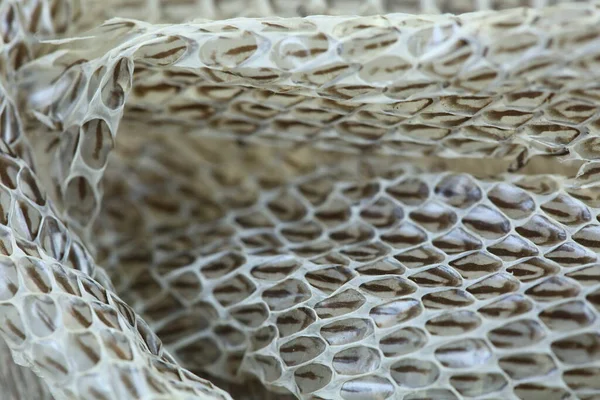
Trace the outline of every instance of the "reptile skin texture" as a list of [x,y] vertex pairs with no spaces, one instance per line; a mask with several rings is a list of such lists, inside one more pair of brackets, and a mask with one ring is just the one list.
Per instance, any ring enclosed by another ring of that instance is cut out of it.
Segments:
[[0,0],[0,400],[467,400],[600,400],[600,3],[592,1],[505,0]]

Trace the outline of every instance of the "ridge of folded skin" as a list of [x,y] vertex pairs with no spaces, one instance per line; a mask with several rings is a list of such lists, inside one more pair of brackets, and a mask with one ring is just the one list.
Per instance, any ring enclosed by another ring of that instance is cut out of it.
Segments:
[[[449,16],[395,14],[372,17],[308,17],[301,19],[244,19],[159,26],[132,20],[112,20],[78,40],[56,43],[54,52],[18,71],[22,98],[43,123],[62,133],[39,138],[42,149],[36,159],[50,159],[51,177],[41,177],[70,222],[87,231],[100,206],[101,192],[99,184],[122,117],[181,126],[197,135],[288,146],[306,142],[316,148],[362,154],[384,154],[402,156],[436,155],[453,158],[494,158],[511,160],[510,170],[517,170],[535,156],[552,156],[582,164],[583,184],[595,188],[597,106],[593,82],[598,72],[596,37],[600,13],[591,5],[572,4],[538,9],[520,9]],[[86,188],[84,197],[73,195],[78,185]]]
[[136,313],[110,291],[91,278],[94,264],[84,247],[70,234],[56,217],[29,167],[22,161],[11,156],[8,148],[4,147],[0,155],[2,170],[0,190],[0,202],[2,206],[0,270],[0,334],[10,348],[15,362],[30,368],[46,382],[55,399],[87,398],[112,399],[142,398],[147,399],[228,399],[228,395],[215,388],[209,383],[180,368],[162,348],[161,342]]

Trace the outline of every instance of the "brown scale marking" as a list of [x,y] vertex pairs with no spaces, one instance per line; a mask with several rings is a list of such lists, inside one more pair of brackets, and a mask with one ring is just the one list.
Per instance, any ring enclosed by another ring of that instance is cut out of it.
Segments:
[[469,77],[468,81],[476,82],[494,79],[497,77],[497,73],[492,71],[490,72],[485,72],[475,76]]
[[[135,27],[136,23],[135,22],[127,21],[119,21],[119,22],[103,24],[104,31],[107,32],[116,30],[122,27],[131,28]],[[113,29],[108,30],[107,27],[111,27]]]
[[[46,284],[44,280],[44,279],[39,272],[35,267],[28,267],[30,268],[26,268],[27,274],[32,280],[37,288],[42,292],[45,293],[49,293],[51,289],[51,287]],[[76,293],[71,293],[74,294]]]
[[[444,268],[434,267],[411,276],[408,278],[419,285],[444,286],[460,286],[461,282],[457,277],[450,272]],[[438,278],[439,280],[434,279]]]
[[334,359],[336,363],[340,363],[350,365],[354,364],[360,361],[360,356],[356,355],[351,355],[347,353],[341,356],[340,355],[336,355]]
[[349,301],[344,301],[328,302],[327,305],[321,305],[322,308],[327,309],[340,309],[347,308],[351,309],[355,307],[357,305],[362,303],[364,299],[359,299],[361,300]]
[[570,38],[570,41],[572,41],[575,43],[581,43],[588,42],[592,41],[596,39],[600,36],[600,33],[594,32],[593,31],[588,33],[577,34]]
[[423,296],[423,300],[428,300],[432,302],[455,307],[462,307],[473,303],[472,299],[467,298],[466,301],[457,300],[453,300],[446,297],[440,296],[437,294],[442,294],[446,292],[446,291],[442,292],[430,293]]
[[180,87],[165,83],[160,83],[153,85],[135,85],[133,89],[135,94],[142,97],[146,96],[150,92],[164,92],[172,90],[176,92],[180,91]]
[[239,55],[245,53],[253,52],[258,49],[257,45],[254,44],[252,45],[239,46],[231,49],[224,53],[225,55],[230,56],[234,56]]
[[174,113],[180,112],[191,111],[199,111],[202,113],[202,117],[206,117],[214,114],[214,110],[211,106],[204,104],[196,103],[192,103],[194,104],[172,105],[169,106],[169,110]]
[[[185,46],[180,46],[161,52],[157,53],[153,55],[148,55],[143,58],[159,59],[166,58],[175,54],[181,50],[184,50],[188,48]],[[166,42],[167,43],[171,42],[174,40],[178,40],[174,38],[172,38],[172,39]]]
[[264,330],[260,329],[254,334],[254,336],[258,341],[263,342],[268,340],[271,339],[272,335],[272,332],[268,330]]
[[375,263],[370,265],[366,265],[362,267],[357,268],[356,271],[363,275],[371,276],[375,276],[391,274],[396,275],[402,275],[404,272],[404,268],[400,266],[387,266],[389,267],[381,266],[377,267],[378,263]]
[[416,245],[422,243],[426,237],[415,235],[404,235],[400,233],[389,233],[381,235],[381,239],[391,244],[401,244]]
[[34,309],[36,314],[41,322],[52,332],[56,331],[56,327],[51,317],[40,307],[38,303],[35,303]]
[[576,242],[583,246],[593,248],[593,249],[600,248],[600,236],[598,236],[598,240],[588,239],[582,236],[581,231],[576,233],[571,237],[576,241]]
[[[347,279],[343,279],[336,276],[331,275],[327,275],[323,269],[319,271],[312,272],[306,274],[305,277],[308,281],[314,281],[324,283],[334,284],[341,285],[348,281]],[[336,269],[336,272],[344,274],[344,278],[350,278],[351,274],[339,269]]]
[[[333,244],[328,241],[323,241],[303,246],[291,248],[290,250],[299,257],[306,258],[321,256],[325,257],[328,255],[323,253],[329,252],[333,248]],[[274,249],[272,254],[265,254],[268,255],[274,255],[285,254],[285,249]]]
[[537,364],[534,358],[533,358],[529,355],[522,355],[519,354],[511,356],[507,359],[503,359],[508,361],[512,364],[517,364],[523,366],[536,366]]
[[339,325],[331,324],[326,327],[323,327],[322,330],[324,330],[328,333],[334,333],[332,334],[340,333],[361,332],[361,328],[350,325],[345,325],[337,324]]
[[524,69],[519,70],[515,75],[518,76],[522,76],[528,73],[537,69],[542,69],[549,66],[554,64],[556,62],[554,61],[543,61],[536,64],[531,65]]
[[411,338],[397,336],[391,335],[389,335],[380,340],[380,344],[389,345],[394,345],[396,344],[403,345],[413,341]]
[[200,282],[196,281],[177,280],[171,282],[170,285],[173,289],[184,291],[195,290],[199,290],[201,287]]
[[120,378],[126,389],[133,398],[137,398],[141,396],[139,394],[134,381],[132,381],[133,376],[127,373],[120,373]]
[[397,87],[388,88],[389,93],[395,93],[408,90],[416,90],[423,89],[431,85],[431,83],[422,83],[420,84],[416,84],[408,85],[400,87],[396,86]]
[[399,71],[403,71],[408,69],[410,67],[407,65],[401,64],[394,67],[388,67],[384,68],[384,71],[389,74]]
[[388,293],[395,297],[402,296],[413,293],[417,290],[406,281],[398,277],[392,278],[387,278],[379,280],[368,282],[361,284],[360,288],[366,291],[376,293]]
[[476,230],[484,232],[489,232],[502,234],[507,233],[510,229],[510,223],[507,221],[500,222],[495,224],[489,223],[488,221],[484,221],[472,219],[467,220],[469,221],[463,221],[471,227]]
[[588,354],[592,354],[597,353],[600,349],[596,340],[591,344],[589,346],[585,346],[580,337],[573,338],[569,337],[552,343],[552,348],[561,350],[572,351],[582,350]]
[[557,310],[543,311],[540,315],[549,319],[554,320],[570,320],[575,322],[580,325],[584,325],[591,321],[589,320],[588,315],[584,312],[577,313],[570,311],[558,309]]
[[[543,298],[548,297],[556,297],[565,299],[571,297],[577,296],[579,292],[579,288],[575,286],[570,285],[561,289],[547,289],[539,288],[541,284],[533,287],[527,290],[525,294]],[[561,282],[556,281],[558,285]]]
[[518,111],[516,110],[505,110],[503,111],[491,110],[487,112],[488,117],[489,116],[495,120],[499,121],[503,119],[505,117],[515,117],[528,116],[532,117],[533,115],[531,113]]
[[[278,29],[289,30],[289,28],[285,26],[279,24],[271,23],[273,22],[268,22],[264,21],[266,22],[261,22],[263,25]],[[191,5],[192,4],[195,4],[195,0],[190,0]]]
[[302,122],[294,120],[277,119],[273,122],[277,128],[288,130],[295,127],[300,127],[312,129],[316,129],[318,127],[317,126]]
[[[200,94],[209,97],[213,100],[228,100],[236,97],[244,91],[242,90],[237,90],[232,96],[225,99],[212,95],[213,92],[217,92],[222,91],[227,92],[229,88],[224,86],[216,86],[204,85],[202,86],[198,86],[194,89]],[[196,78],[198,75],[189,73]]]
[[[91,387],[90,389],[89,387],[90,394],[97,400],[110,400],[110,399],[97,389],[93,387]],[[55,2],[58,3],[60,2]]]
[[[279,78],[279,75],[275,74],[269,75],[243,75],[239,74],[236,76],[238,76],[249,79],[258,80],[271,80]],[[260,71],[263,72],[265,71]]]
[[[365,241],[374,237],[375,233],[371,230],[365,227],[358,227],[358,232],[353,232],[345,230],[341,230],[330,233],[330,238],[338,242],[352,243],[356,243]],[[362,214],[366,214],[364,210]],[[379,216],[378,214],[374,216]]]
[[69,98],[70,102],[74,102],[79,94],[79,90],[78,90],[83,83],[83,77],[82,75],[78,75],[75,81],[72,85],[74,87],[70,90],[70,94]]
[[92,323],[92,321],[87,319],[86,318],[86,317],[75,308],[72,306],[69,310],[71,315],[74,317],[81,326],[85,328],[89,327]]
[[12,333],[17,336],[22,340],[26,340],[26,334],[15,325],[14,324],[11,319],[5,319],[5,324]]
[[346,98],[350,98],[351,96],[346,94],[346,93],[341,92],[341,90],[348,92],[355,91],[359,92],[368,90],[373,89],[371,86],[365,85],[346,85],[342,86],[334,86],[327,90],[327,92],[329,92],[334,93]]
[[45,369],[49,366],[50,366],[61,372],[62,374],[67,375],[69,371],[68,370],[67,368],[60,363],[54,360],[48,356],[45,356],[43,360],[48,365],[45,365],[36,361],[36,364],[41,367]]
[[[301,322],[304,326],[305,319],[303,319],[297,318],[290,314],[286,315],[284,315],[279,317],[277,320],[277,324],[280,325],[292,325],[301,324]],[[304,314],[308,316],[308,313]]]
[[511,29],[518,27],[523,23],[520,19],[513,20],[505,19],[505,20],[497,22],[490,24],[495,28],[508,30]]
[[[524,91],[526,92],[511,93],[506,96],[511,100],[509,101],[515,102],[521,99],[535,99],[545,94],[544,92],[538,91]],[[553,129],[554,125],[545,125],[549,128],[543,128],[542,126],[538,126],[534,127],[534,129],[538,128],[542,128],[542,130],[560,130],[565,128],[557,127],[560,129]]]
[[[497,328],[493,330],[494,335],[509,337],[514,337],[518,338],[523,336],[523,332],[520,331],[516,329],[512,329],[504,327],[500,327],[502,328]],[[530,330],[529,334],[527,336],[528,338],[533,339],[536,337],[536,333],[534,330]]]
[[[63,67],[63,71],[61,74],[51,81],[52,85],[56,83],[74,67],[78,65],[83,64],[88,62],[88,60],[83,58],[75,61]],[[105,28],[108,25],[104,25]]]
[[[509,315],[512,316],[520,315],[529,311],[532,309],[532,303],[524,299],[520,299],[520,301],[513,301],[510,306],[514,308],[509,311]],[[499,306],[488,305],[479,309],[479,313],[483,313],[487,316],[496,317],[496,318],[502,316],[507,311],[507,307],[498,305]]]
[[503,294],[515,291],[517,288],[514,281],[507,280],[499,287],[488,287],[484,286],[474,287],[469,287],[467,291],[475,296],[485,294]]
[[269,275],[274,275],[281,274],[285,276],[289,275],[291,273],[298,268],[298,265],[294,263],[293,265],[280,265],[282,266],[274,265],[263,265],[254,267],[251,273],[254,276],[260,278],[256,275],[260,274]]
[[534,44],[530,43],[526,43],[522,44],[510,45],[505,45],[501,47],[497,50],[497,53],[514,53],[531,48]]
[[172,199],[167,199],[161,196],[148,196],[144,198],[144,202],[149,206],[158,211],[164,212],[170,214],[174,214],[178,212],[180,205],[178,202],[172,201]]
[[2,183],[10,189],[16,189],[16,176],[19,170],[19,166],[11,160],[4,158],[0,158],[0,175]]
[[287,52],[286,51],[285,56],[291,56],[301,58],[310,56],[314,56],[325,53],[329,49],[319,48],[312,48],[308,50],[298,50],[291,52]]
[[90,279],[84,277],[80,280],[86,292],[91,295],[102,303],[107,304],[108,300],[106,289]]
[[8,290],[14,295],[18,290],[18,287],[14,284],[12,282],[7,285]]
[[[545,276],[554,274],[558,272],[559,268],[545,260],[537,257],[535,257],[513,266],[512,266],[507,269],[508,272],[521,281],[526,282],[540,278]],[[540,272],[542,276],[537,276]]]
[[167,273],[173,270],[179,269],[179,268],[190,265],[196,261],[196,257],[190,254],[185,253],[170,257],[169,259],[156,266],[157,270],[162,273]]
[[424,375],[429,375],[431,372],[431,370],[426,368],[420,368],[414,365],[402,364],[404,365],[393,366],[392,369],[397,372],[400,373],[416,373]]
[[103,134],[102,123],[98,122],[95,132],[96,140],[95,147],[93,153],[93,158],[98,159],[99,159],[101,148],[102,150],[103,140]]
[[78,344],[83,351],[86,355],[93,363],[94,365],[98,363],[100,361],[101,357],[96,351],[93,347],[86,345],[80,338],[77,339]]
[[[3,39],[4,43],[9,43],[10,39],[9,34],[13,31],[14,27],[15,20],[15,11],[13,5],[9,5],[8,10],[4,17],[4,22],[5,26]],[[56,2],[57,4],[60,2]]]
[[535,243],[539,245],[543,245],[552,244],[559,242],[564,241],[567,237],[566,233],[562,230],[558,231],[559,228],[552,226],[552,228],[557,229],[551,232],[547,235],[544,235],[540,230],[534,229],[528,229],[524,226],[520,226],[515,229],[520,235],[527,238],[531,240]]
[[[474,114],[492,102],[492,98],[487,97],[461,96],[448,96],[444,97],[441,97],[440,100],[443,104],[454,110],[462,112],[468,112]],[[478,102],[478,106],[474,106],[464,103],[470,101]]]
[[[371,43],[367,45],[363,46],[365,50],[373,50],[379,48],[383,48],[391,45],[395,43],[396,43],[397,39],[395,37],[394,39],[384,40],[377,43]],[[372,37],[375,38],[383,36],[384,37],[388,35],[386,34],[383,34],[379,35]]]
[[558,209],[554,209],[544,206],[539,207],[547,213],[553,215],[557,217],[563,218],[571,216],[570,215],[570,213],[565,211],[562,211]]
[[[214,278],[215,277],[219,277],[225,275],[239,267],[246,261],[245,257],[239,254],[235,253],[230,253],[206,265],[201,268],[201,272],[208,277]],[[186,257],[183,265],[189,264],[195,261],[191,255]]]
[[594,110],[596,109],[596,107],[591,105],[577,104],[569,106],[565,109],[565,111],[574,112],[584,112]]
[[596,266],[597,267],[591,266],[593,267],[588,267],[566,274],[566,276],[576,280],[580,282],[591,283],[600,283],[600,269]]
[[[421,113],[421,117],[430,121],[439,118],[449,117],[453,119],[449,120],[441,121],[438,123],[443,126],[451,127],[455,127],[462,124],[470,119],[470,117],[458,117],[454,114],[442,112]],[[423,129],[431,128],[431,126],[425,125],[413,125],[413,131]],[[410,125],[406,125],[407,128]]]
[[551,254],[549,254],[555,251],[564,251],[566,250],[577,251],[580,249],[574,248],[571,243],[566,243],[553,250],[552,252],[546,254],[545,257],[550,259],[555,262],[567,266],[571,264],[585,264],[596,261],[596,256],[585,253],[578,256],[574,256],[570,257],[566,256],[562,257],[558,257]]
[[[284,289],[278,290],[271,289],[264,292],[263,295],[269,298],[277,298],[284,297],[291,293]],[[224,294],[229,294],[238,293],[239,289],[234,285],[222,285],[215,289],[215,293]],[[246,281],[240,281],[244,283],[245,289],[249,289],[252,287]]]
[[[497,249],[492,248],[488,248],[488,252],[489,251],[493,254],[501,257],[506,256],[521,258],[527,257],[538,254],[537,249],[533,250],[532,252],[524,251],[511,251],[508,249],[503,249],[495,248]],[[553,259],[556,261],[560,263],[557,259]]]
[[346,69],[350,68],[349,67],[348,65],[338,65],[340,66],[335,66],[325,69],[313,72],[312,74],[317,76],[324,75],[331,73],[332,73]]
[[308,379],[313,380],[320,379],[321,377],[313,372],[309,370],[306,370],[306,372],[300,373],[296,372],[295,375],[299,377]]
[[468,51],[467,53],[461,54],[459,51],[469,47],[469,43],[464,40],[460,40],[454,47],[452,53],[454,56],[447,60],[442,63],[442,65],[447,66],[451,66],[463,63],[465,61],[472,55],[472,51]]
[[461,328],[465,331],[471,330],[477,327],[480,324],[477,322],[462,322],[457,320],[447,319],[434,319],[436,320],[431,320],[426,323],[426,327],[431,326],[440,328],[444,327],[445,328],[450,328],[457,327]]
[[461,259],[457,259],[450,262],[450,266],[460,270],[470,272],[474,272],[491,273],[496,271],[500,268],[501,264],[499,261],[492,259],[490,263],[486,264],[479,264],[475,262],[465,262]]
[[[33,237],[34,235],[35,237],[34,232],[31,232],[32,222],[29,212],[28,206],[23,203],[19,202],[19,207],[20,209],[26,224],[27,228],[30,232],[29,232]],[[82,199],[85,195],[81,195],[81,183],[80,186],[80,195]],[[84,189],[84,194],[85,192],[85,186]]]
[[445,228],[451,226],[455,223],[457,219],[456,215],[452,212],[444,212],[439,214],[433,215],[423,212],[414,211],[410,213],[410,218],[416,222],[423,224],[436,224],[444,229]]
[[[117,315],[115,311],[113,310],[104,310],[94,309],[95,313],[100,320],[107,326],[115,329],[119,329],[120,327],[117,319]],[[112,318],[109,318],[108,315],[112,315]]]
[[456,381],[465,382],[475,382],[479,381],[479,377],[475,375],[454,375],[452,378],[452,380]]
[[600,291],[596,291],[596,292],[591,293],[586,296],[586,299],[591,303],[598,309],[600,304]]
[[440,238],[433,241],[432,244],[446,252],[452,251],[453,253],[458,250],[460,252],[476,250],[481,248],[481,243],[477,242],[473,242],[465,240],[460,243],[453,243],[451,240],[445,241]]
[[379,243],[375,242],[361,246],[348,249],[340,251],[342,254],[347,256],[355,260],[360,261],[367,261],[375,257],[386,255],[388,251],[388,248]]
[[401,262],[419,263],[423,265],[429,265],[437,263],[443,261],[444,257],[440,254],[436,252],[432,254],[419,257],[418,255],[412,255],[404,253],[400,254],[394,256],[395,259]]

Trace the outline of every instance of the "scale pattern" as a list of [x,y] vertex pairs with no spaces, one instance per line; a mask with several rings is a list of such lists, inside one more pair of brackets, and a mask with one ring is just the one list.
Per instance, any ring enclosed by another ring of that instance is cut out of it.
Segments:
[[[17,364],[2,364],[0,384],[8,386],[9,396],[63,399],[229,399],[229,395],[198,375],[228,389],[234,398],[367,399],[600,399],[600,265],[596,257],[600,246],[598,171],[598,91],[600,10],[595,2],[566,3],[506,1],[254,1],[242,8],[237,0],[158,1],[8,0],[0,4],[0,110],[1,114],[0,179],[0,333]],[[98,17],[137,17],[147,8],[147,21],[114,18],[98,27]],[[193,14],[205,18],[186,23]]]
[[[193,213],[194,201],[177,195],[184,190],[174,184],[166,196],[182,207],[177,209],[155,201],[165,186],[140,190],[144,183],[135,181],[135,193],[121,194],[121,198],[138,199],[138,212],[124,223],[122,212],[107,203],[106,220],[149,232],[149,236],[114,249],[133,233],[129,231],[105,243],[113,262],[121,267],[116,285],[139,309],[176,357],[194,371],[235,381],[253,373],[275,390],[285,389],[299,397],[335,399],[390,398],[453,398],[495,395],[499,398],[527,398],[597,395],[597,387],[573,383],[597,366],[597,316],[599,224],[593,209],[573,196],[559,176],[505,175],[486,180],[455,173],[424,173],[409,165],[381,166],[340,164],[335,168],[318,168],[283,185],[255,191],[249,179],[238,192],[258,193],[256,199],[239,198],[232,180],[229,195],[243,204],[223,206],[231,211],[216,223],[199,223],[202,217]],[[134,176],[152,174],[154,183],[162,176],[157,165],[147,169],[137,167]],[[178,182],[172,170],[162,178]],[[127,170],[119,165],[114,173]]]

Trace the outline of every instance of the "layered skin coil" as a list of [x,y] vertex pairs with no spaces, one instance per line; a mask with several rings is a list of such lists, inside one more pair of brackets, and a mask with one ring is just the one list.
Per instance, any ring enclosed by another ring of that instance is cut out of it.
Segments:
[[10,399],[345,399],[595,399],[600,397],[600,296],[598,166],[600,11],[595,2],[533,3],[486,1],[316,1],[304,2],[256,1],[244,8],[235,0],[181,2],[30,0],[6,0],[0,4],[0,322],[2,345],[0,383]]

